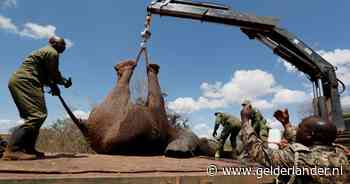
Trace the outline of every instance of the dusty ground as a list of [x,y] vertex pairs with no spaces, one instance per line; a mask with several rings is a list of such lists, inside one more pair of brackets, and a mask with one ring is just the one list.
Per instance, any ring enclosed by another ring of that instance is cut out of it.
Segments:
[[[50,154],[46,159],[31,161],[0,161],[0,180],[23,179],[47,179],[70,178],[109,178],[113,177],[124,178],[151,177],[174,177],[178,176],[197,177],[204,177],[208,178],[207,169],[209,164],[215,164],[218,168],[227,167],[239,167],[239,161],[227,159],[221,160],[215,160],[205,157],[199,157],[184,159],[169,158],[162,156],[112,156],[108,155],[62,154]],[[219,171],[218,175],[223,175]],[[245,178],[250,180],[253,178]]]

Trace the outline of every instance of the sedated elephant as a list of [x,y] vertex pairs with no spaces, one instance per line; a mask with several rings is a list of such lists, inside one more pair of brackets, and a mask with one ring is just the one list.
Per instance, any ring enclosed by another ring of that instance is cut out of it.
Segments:
[[158,78],[159,66],[155,64],[150,64],[147,66],[148,86],[148,95],[146,105],[133,104],[130,97],[129,83],[136,65],[136,61],[125,61],[115,66],[118,78],[116,86],[110,92],[103,102],[94,108],[91,112],[87,120],[76,119],[72,113],[70,113],[71,117],[90,144],[93,150],[101,154],[124,154],[128,155],[151,154],[164,154],[171,157],[190,157],[199,154],[209,155],[213,153],[215,149],[209,143],[206,139],[200,139],[191,131],[187,129],[180,129],[173,127],[169,124]]

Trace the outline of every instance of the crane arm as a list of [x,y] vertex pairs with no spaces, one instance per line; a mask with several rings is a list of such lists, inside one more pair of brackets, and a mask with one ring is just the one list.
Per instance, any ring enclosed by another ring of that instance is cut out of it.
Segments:
[[338,128],[344,128],[345,124],[343,119],[338,88],[338,79],[337,79],[334,66],[324,59],[301,40],[293,34],[278,26],[278,19],[272,17],[260,16],[239,12],[232,9],[228,6],[211,3],[196,2],[188,0],[155,0],[147,7],[147,11],[152,14],[190,19],[239,27],[250,39],[256,39],[272,49],[275,54],[278,55],[302,72],[306,74],[313,83],[315,96],[314,103],[315,114],[321,116],[324,120],[329,120],[336,124]]

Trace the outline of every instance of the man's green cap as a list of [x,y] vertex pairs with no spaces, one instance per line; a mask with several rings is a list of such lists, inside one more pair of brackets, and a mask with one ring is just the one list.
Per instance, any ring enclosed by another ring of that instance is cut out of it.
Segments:
[[242,103],[242,106],[249,105],[251,104],[251,101],[246,99],[246,101],[245,99]]

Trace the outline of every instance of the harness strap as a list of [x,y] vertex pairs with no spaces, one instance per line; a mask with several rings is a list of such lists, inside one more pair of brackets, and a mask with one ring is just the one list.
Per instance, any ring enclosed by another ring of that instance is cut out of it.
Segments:
[[137,55],[136,60],[136,64],[138,64],[138,63],[141,58],[142,54],[145,56],[146,67],[148,66],[149,62],[149,57],[147,49],[147,43],[149,39],[151,36],[151,30],[150,32],[151,26],[151,22],[152,18],[151,14],[146,15],[145,28],[141,33],[142,40],[140,45],[140,49]]

